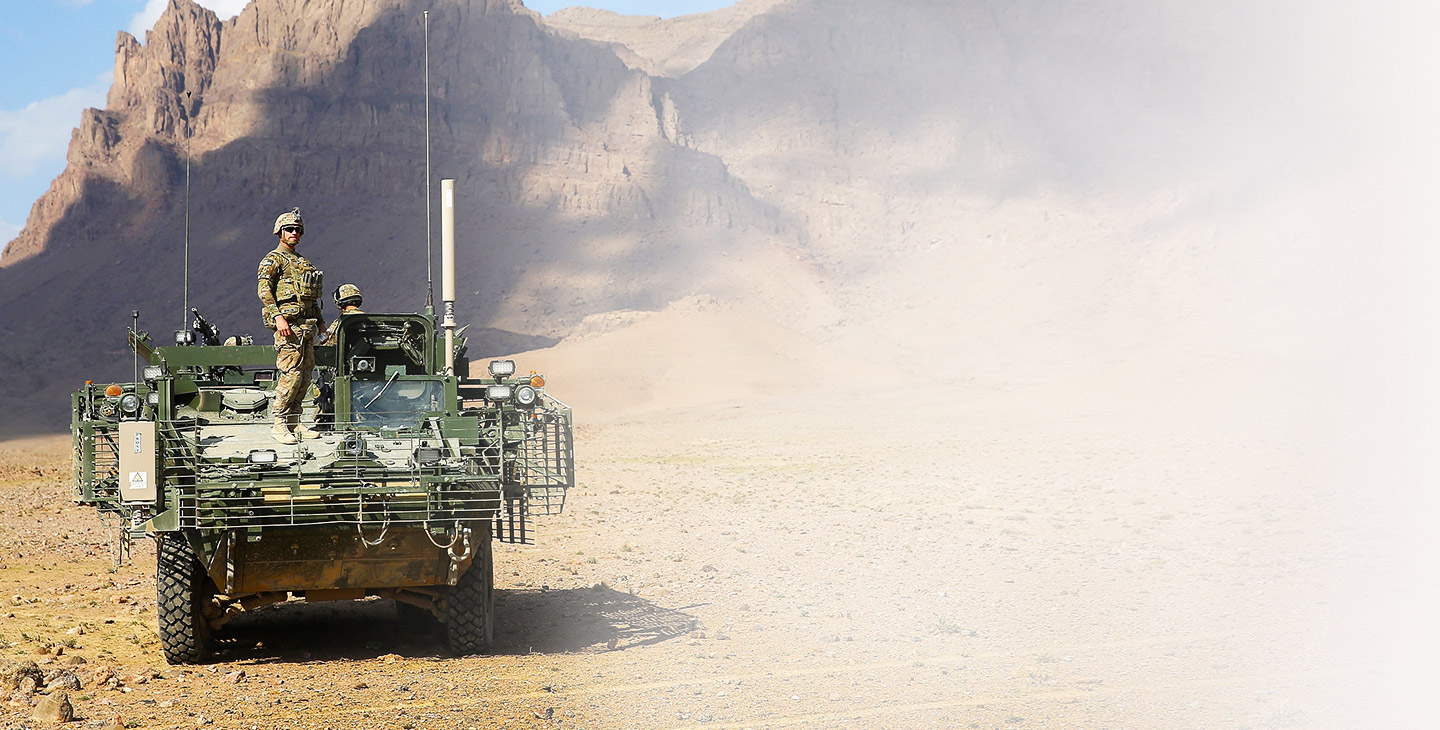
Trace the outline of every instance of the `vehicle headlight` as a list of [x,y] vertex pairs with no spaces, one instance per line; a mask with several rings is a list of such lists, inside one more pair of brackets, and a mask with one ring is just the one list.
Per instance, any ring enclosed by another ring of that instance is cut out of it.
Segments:
[[150,391],[146,397],[146,402],[149,406],[154,407],[158,406],[159,402],[159,395],[158,391]]
[[524,406],[531,406],[536,402],[538,395],[537,391],[532,387],[528,385],[523,385],[515,390],[515,399],[518,404]]
[[154,381],[164,376],[165,372],[165,368],[157,365],[149,365],[144,368],[142,372],[142,376],[145,381]]
[[120,398],[119,406],[122,411],[128,414],[133,414],[138,412],[140,407],[141,402],[139,396],[133,393],[127,393]]
[[512,395],[512,388],[508,385],[491,385],[487,387],[485,397],[487,401],[498,402],[509,400]]
[[247,461],[252,464],[277,464],[278,458],[276,451],[269,449],[253,450],[248,453]]
[[513,360],[493,360],[489,362],[488,371],[494,377],[506,377],[514,374],[515,370],[515,364]]

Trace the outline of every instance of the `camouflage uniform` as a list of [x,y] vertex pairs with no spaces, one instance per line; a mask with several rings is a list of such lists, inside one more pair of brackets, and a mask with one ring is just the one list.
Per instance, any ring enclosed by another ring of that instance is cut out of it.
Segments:
[[299,417],[303,399],[309,388],[314,364],[314,337],[325,324],[321,311],[322,272],[314,267],[306,258],[280,245],[263,258],[258,268],[258,295],[264,307],[262,316],[268,329],[276,330],[275,317],[282,314],[290,325],[293,333],[288,338],[276,333],[278,379],[272,413],[277,418]]
[[365,314],[359,307],[349,307],[341,310],[334,321],[330,325],[326,332],[325,340],[327,344],[333,344],[335,338],[338,332],[340,321],[340,315],[349,314]]

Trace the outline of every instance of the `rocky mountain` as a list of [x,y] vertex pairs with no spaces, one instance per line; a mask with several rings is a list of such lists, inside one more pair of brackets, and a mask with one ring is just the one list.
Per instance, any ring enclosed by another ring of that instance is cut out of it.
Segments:
[[[419,310],[426,284],[424,11],[430,11],[432,177],[458,179],[462,319],[477,325],[476,354],[497,354],[553,344],[604,312],[654,311],[699,294],[816,344],[804,352],[882,358],[937,377],[1003,379],[1079,358],[1101,368],[1114,353],[1160,341],[1192,353],[1238,322],[1288,327],[1297,311],[1312,318],[1352,240],[1335,232],[1334,171],[1358,149],[1330,132],[1352,121],[1328,83],[1298,73],[1334,17],[1312,7],[1299,16],[1278,4],[1109,1],[1070,7],[1046,1],[749,0],[713,14],[659,21],[574,9],[544,19],[515,0],[256,0],[229,22],[187,0],[173,0],[144,42],[120,32],[107,108],[86,110],[72,139],[68,163],[0,261],[0,371],[7,373],[3,412],[41,414],[23,428],[63,425],[65,396],[79,381],[129,374],[123,332],[133,308],[162,342],[181,324],[188,157],[190,301],[226,332],[264,334],[251,278],[277,213],[299,205],[309,225],[302,249],[326,271],[328,284],[360,283],[369,309]],[[1273,266],[1309,235],[1310,277],[1278,277]],[[643,360],[686,345],[668,340],[649,352],[604,350]]]

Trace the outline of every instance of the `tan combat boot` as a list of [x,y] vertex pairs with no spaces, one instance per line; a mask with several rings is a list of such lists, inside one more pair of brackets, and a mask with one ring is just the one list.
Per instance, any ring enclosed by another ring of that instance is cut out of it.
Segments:
[[293,444],[297,443],[297,439],[290,431],[289,425],[286,417],[282,416],[276,416],[274,420],[274,425],[272,429],[272,437],[281,444]]
[[304,424],[299,415],[294,415],[290,417],[290,424],[292,427],[294,435],[299,439],[313,439],[319,436],[317,432],[309,428]]

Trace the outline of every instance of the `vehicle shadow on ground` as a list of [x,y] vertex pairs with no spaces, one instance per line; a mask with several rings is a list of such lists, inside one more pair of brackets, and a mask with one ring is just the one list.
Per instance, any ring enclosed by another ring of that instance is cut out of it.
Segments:
[[[310,604],[298,603],[270,606],[234,618],[215,638],[218,661],[299,662],[373,658],[390,654],[410,658],[454,656],[445,643],[443,628],[435,621],[410,618],[391,600],[369,600]],[[616,650],[658,643],[684,635],[698,627],[697,619],[681,609],[670,609],[603,585],[577,589],[496,591],[496,627],[493,654],[511,655]]]
[[514,654],[572,652],[593,648],[617,650],[658,643],[687,634],[698,626],[698,619],[681,609],[666,608],[634,595],[599,585],[593,587],[562,590],[532,590],[497,592],[497,625],[495,639],[495,653]]

